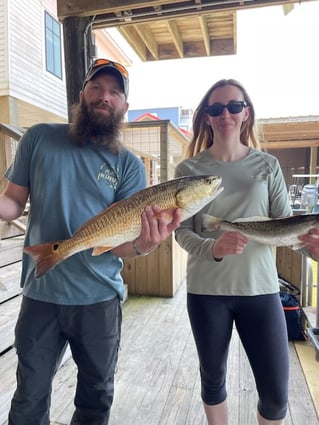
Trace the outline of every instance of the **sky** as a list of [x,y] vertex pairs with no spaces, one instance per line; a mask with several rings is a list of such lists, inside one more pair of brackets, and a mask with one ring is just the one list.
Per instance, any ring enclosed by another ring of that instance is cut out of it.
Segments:
[[148,62],[141,62],[125,45],[124,50],[132,60],[132,65],[128,68],[130,76],[130,88],[129,101],[131,110],[136,109],[158,108],[179,106],[194,109],[211,85],[221,78],[235,78],[245,86],[254,104],[257,118],[271,118],[315,115],[319,116],[319,66],[318,61],[319,43],[319,0],[295,3],[293,10],[285,16],[282,6],[273,6],[237,11],[237,54],[217,57],[183,59]]

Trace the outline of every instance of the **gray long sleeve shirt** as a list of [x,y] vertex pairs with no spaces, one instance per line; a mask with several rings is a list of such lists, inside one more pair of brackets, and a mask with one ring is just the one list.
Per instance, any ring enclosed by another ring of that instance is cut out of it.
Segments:
[[248,296],[266,294],[278,292],[278,280],[273,247],[249,242],[242,255],[233,255],[227,256],[220,262],[216,262],[212,256],[212,247],[215,239],[219,236],[220,232],[206,233],[202,232],[202,212],[231,221],[241,218],[261,216],[275,218],[287,216],[292,214],[286,184],[278,161],[274,156],[251,148],[247,156],[240,160],[232,162],[215,161],[207,151],[201,152],[194,157],[183,161],[176,168],[176,176],[208,174],[221,176],[224,189],[220,195],[193,217],[184,221],[175,233],[177,242],[188,252],[187,269],[187,291],[196,294],[225,295],[244,295]]

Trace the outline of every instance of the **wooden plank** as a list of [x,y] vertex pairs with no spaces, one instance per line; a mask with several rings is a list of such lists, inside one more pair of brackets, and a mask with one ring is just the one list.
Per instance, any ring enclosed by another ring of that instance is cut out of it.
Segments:
[[[116,0],[95,0],[93,4],[93,2],[88,3],[87,0],[77,0],[77,2],[67,4],[64,0],[57,0],[58,17],[62,19],[68,16],[89,16],[108,13],[111,12],[119,12],[128,9],[132,9],[144,7],[149,6],[156,6],[168,4],[172,3],[172,0],[145,0],[141,1],[133,0],[126,0],[119,2]],[[185,0],[174,0],[174,7],[176,7],[176,3],[182,2]]]
[[302,258],[301,254],[287,247],[276,247],[276,264],[279,275],[286,280],[291,283],[300,288],[301,284],[301,266]]
[[124,260],[124,263],[122,273],[121,272],[124,281],[128,286],[128,293],[133,295],[136,294],[136,287],[135,282],[136,284],[135,275],[135,267],[136,269],[135,257],[131,257],[133,258],[128,258]]
[[[149,294],[148,290],[147,267],[148,258],[146,257],[136,257],[135,260],[135,266],[136,264],[135,273],[135,282],[136,294],[141,295],[147,295]],[[154,278],[153,283],[156,287],[156,273],[154,273]],[[155,255],[155,253],[153,253],[149,255]]]
[[14,342],[14,328],[16,323],[19,310],[21,302],[21,296],[18,296],[14,298],[2,304],[1,304],[0,327],[1,330],[0,335],[0,353],[12,346]]
[[[2,192],[5,188],[6,184],[6,180],[3,176],[8,166],[6,158],[6,140],[7,136],[2,132],[0,130],[0,177],[0,191]],[[2,113],[5,111],[1,110],[3,111]]]
[[[123,315],[122,338],[117,371],[115,378],[115,396],[109,425],[127,424],[127,417],[132,425],[207,425],[200,396],[200,384],[197,354],[187,315],[185,303],[186,292],[184,284],[174,298],[142,297],[131,296],[123,306]],[[227,385],[230,425],[256,425],[256,410],[257,396],[251,371],[244,351],[235,328],[229,352]],[[297,424],[318,425],[318,418],[292,342],[289,344],[291,368],[289,395],[289,409],[285,424],[290,425]],[[59,370],[53,382],[51,417],[51,425],[68,425],[74,410],[73,401],[76,382],[76,368],[73,361],[70,357]],[[15,358],[14,349],[0,358],[0,372],[1,380],[0,395],[0,425],[7,415],[10,400],[15,384]]]
[[[145,284],[146,290],[145,295],[155,296],[160,294],[161,290],[160,291],[159,277],[158,279],[159,274],[159,270],[161,262],[161,257],[160,259],[161,254],[159,249],[157,248],[155,251],[146,257],[143,258],[145,259],[146,271],[145,276],[146,280]],[[137,260],[137,266],[139,263]]]
[[10,264],[16,263],[22,259],[23,247],[24,239],[24,235],[23,235],[8,239],[4,239],[0,241],[0,248],[1,252],[0,261],[0,267],[6,266]]
[[2,220],[0,220],[0,239],[5,239],[17,236],[23,236],[25,232],[26,227],[25,222],[26,222],[26,218],[22,218],[10,222]]
[[184,283],[186,278],[187,260],[188,253],[182,248],[180,246],[176,241],[174,235],[172,238],[172,269],[173,267],[172,276],[172,296],[174,296],[179,287]]
[[311,393],[311,397],[317,411],[319,413],[319,374],[318,361],[317,354],[311,342],[306,343],[298,341],[294,343],[297,355],[307,382],[309,388]]
[[179,247],[172,234],[168,239],[161,244],[157,249],[147,256],[130,258],[124,260],[124,267],[122,273],[123,279],[128,285],[129,294],[134,295],[161,296],[162,297],[172,297],[183,282],[186,274],[186,260],[187,256],[186,252]]
[[309,147],[318,147],[319,145],[319,140],[307,139],[304,138],[303,140],[281,140],[271,141],[261,142],[260,144],[261,148],[267,151],[267,150],[272,149],[289,149],[293,148],[295,149]]
[[14,220],[13,220],[9,223],[11,224],[19,230],[17,231],[21,231],[19,232],[23,234],[26,232],[26,224],[22,221],[18,219]]
[[227,365],[228,374],[227,379],[227,389],[229,404],[230,408],[228,409],[229,421],[230,423],[234,423],[238,422],[238,418],[241,407],[240,403],[241,399],[242,383],[241,372],[239,367],[240,361],[240,357],[242,353],[240,345],[240,341],[238,337],[237,333],[234,328],[232,338],[230,343],[229,354]]
[[21,260],[20,262],[12,264],[8,266],[0,268],[0,304],[7,300],[21,293],[20,280],[21,271],[22,265]]
[[159,247],[159,252],[160,258],[158,274],[159,282],[159,286],[160,290],[159,295],[163,297],[173,297],[173,270],[172,266],[173,260],[172,239],[172,235],[162,243]]
[[[292,424],[296,424],[319,425],[318,417],[314,413],[314,406],[313,401],[309,392],[306,380],[298,358],[294,344],[290,342],[289,346],[290,362],[289,400],[289,415],[292,419]],[[297,343],[306,345],[307,341],[303,343]]]
[[[132,297],[124,307],[122,346],[120,354],[115,386],[115,398],[111,416],[110,425],[123,424],[128,416],[132,424],[149,425],[157,424],[176,425],[207,425],[200,397],[200,387],[197,354],[188,321],[183,290],[175,298],[164,300],[158,298]],[[242,425],[255,424],[257,396],[251,371],[236,331],[234,333],[230,349],[228,381],[230,425]],[[301,410],[301,415],[306,414],[307,422],[293,422],[291,412],[297,410],[294,391],[298,389],[296,385],[291,390],[293,407],[289,407],[289,411],[286,421],[287,425],[302,423],[317,425],[317,419],[313,407],[306,402],[305,411]],[[299,396],[307,392],[307,386],[300,373],[300,364],[292,362],[292,375],[298,385]],[[72,410],[68,401],[66,410],[69,416],[59,417],[59,423],[66,424],[70,419]],[[290,344],[291,355],[294,355],[293,344]]]
[[15,374],[17,363],[17,358],[14,350],[10,350],[10,351],[0,356],[0,374],[1,378],[0,393],[0,424],[7,424],[7,418],[9,410],[12,397],[15,389],[16,383],[16,374]]
[[[12,397],[16,387],[16,375],[15,373],[17,365],[17,358],[15,350],[12,349],[0,356],[0,374],[1,378],[0,395],[0,424],[7,424],[7,418],[10,407]],[[71,379],[75,382],[76,377],[75,370],[75,366],[72,359],[70,361],[71,355],[70,349],[68,348],[64,356],[59,370],[54,381],[52,398],[55,409],[63,412],[65,404],[65,399],[69,399],[73,408],[73,399],[70,395],[70,387],[68,384]],[[68,362],[66,367],[63,366]]]
[[293,251],[293,266],[292,279],[292,283],[296,286],[301,289],[301,285],[302,267],[302,255],[299,253],[295,251]]

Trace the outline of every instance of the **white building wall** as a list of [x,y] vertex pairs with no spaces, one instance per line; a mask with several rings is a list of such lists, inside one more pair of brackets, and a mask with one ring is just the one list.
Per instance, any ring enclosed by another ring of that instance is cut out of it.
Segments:
[[[61,79],[46,71],[45,60],[45,10],[52,16],[56,18],[56,0],[30,0],[26,1],[12,0],[0,0],[0,5],[8,1],[8,58],[6,62],[8,66],[9,89],[7,94],[11,96],[32,104],[63,117],[67,117],[67,107],[64,71]],[[64,59],[63,52],[63,43],[61,39],[62,55],[62,64]],[[0,46],[0,55],[2,51]]]
[[7,0],[0,0],[0,96],[8,94],[8,74],[7,70],[8,56],[8,42],[7,19]]

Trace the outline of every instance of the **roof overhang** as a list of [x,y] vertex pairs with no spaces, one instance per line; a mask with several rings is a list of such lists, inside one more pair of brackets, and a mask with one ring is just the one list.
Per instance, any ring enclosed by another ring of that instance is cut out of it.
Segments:
[[224,1],[194,0],[187,1],[179,0],[138,1],[126,0],[120,2],[113,0],[96,0],[92,3],[85,0],[57,0],[58,16],[60,20],[70,17],[91,17],[91,25],[93,29],[116,27],[140,58],[145,61],[236,54],[237,50],[237,33],[236,10],[274,5],[291,5],[295,1],[255,0],[241,0],[237,1],[229,0]]
[[258,120],[258,126],[260,133],[261,147],[264,149],[281,149],[292,148],[319,147],[319,116],[308,116],[306,117],[296,117],[261,119]]

